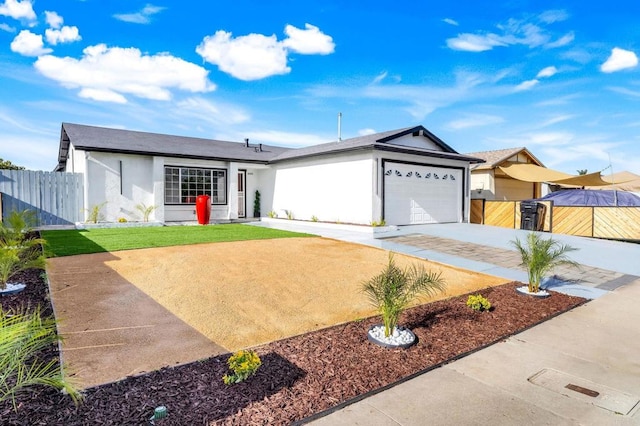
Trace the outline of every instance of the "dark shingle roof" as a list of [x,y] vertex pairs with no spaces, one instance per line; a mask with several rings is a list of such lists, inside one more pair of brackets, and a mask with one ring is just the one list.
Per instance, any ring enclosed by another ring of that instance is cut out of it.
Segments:
[[[460,154],[422,126],[416,126],[372,134],[324,144],[317,145],[286,151],[271,160],[271,163],[343,152],[374,149],[386,151],[419,154],[424,154],[435,157],[462,160],[468,161],[472,163],[483,162],[480,159]],[[409,134],[425,136],[438,146],[443,150],[436,150],[400,145],[396,145],[387,143],[395,139]]]
[[278,155],[290,149],[281,147],[262,145],[262,152],[253,144],[247,148],[243,142],[234,142],[134,131],[99,127],[67,123],[63,123],[57,170],[62,170],[66,161],[69,142],[76,148],[91,151],[116,152],[134,154],[154,155],[198,159],[213,159],[227,161],[239,161],[265,164]]
[[[70,142],[76,148],[89,151],[116,152],[132,154],[152,155],[198,159],[212,159],[226,161],[235,161],[266,164],[309,157],[360,150],[378,150],[405,153],[460,160],[478,163],[484,161],[472,156],[460,154],[422,126],[410,127],[363,136],[352,138],[345,140],[295,149],[263,145],[261,152],[254,144],[246,148],[245,143],[213,140],[91,126],[68,123],[63,123],[62,127],[57,170],[64,170]],[[440,150],[398,145],[388,142],[409,134],[425,137],[437,145]]]

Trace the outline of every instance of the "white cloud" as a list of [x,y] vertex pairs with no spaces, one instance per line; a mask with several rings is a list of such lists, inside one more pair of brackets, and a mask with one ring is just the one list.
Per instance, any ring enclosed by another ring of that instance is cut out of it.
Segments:
[[81,97],[102,101],[122,103],[126,101],[125,95],[131,95],[142,98],[156,100],[167,100],[171,98],[170,88],[193,92],[207,92],[215,89],[215,85],[208,80],[208,71],[199,66],[167,54],[145,55],[135,48],[110,48],[103,44],[86,47],[82,59],[49,55],[39,57],[34,66],[43,76],[59,82],[65,88],[79,88]]
[[242,108],[234,105],[223,103],[215,103],[209,100],[199,97],[191,97],[177,103],[177,108],[173,114],[184,117],[189,117],[189,121],[207,123],[214,126],[225,126],[243,123],[247,122],[251,118],[249,113]]
[[64,26],[60,29],[47,29],[45,32],[45,36],[48,43],[52,45],[56,45],[59,43],[67,43],[81,40],[81,36],[79,34],[79,29],[75,26]]
[[44,44],[42,36],[33,33],[28,30],[22,30],[13,40],[10,45],[11,50],[24,56],[41,56],[50,53],[52,50],[48,48],[44,48]]
[[545,48],[550,48],[548,49],[562,47],[567,45],[574,41],[576,35],[572,32],[566,34],[557,40],[549,43],[545,44]]
[[0,4],[0,15],[7,16],[17,20],[36,21],[36,15],[33,9],[31,0],[7,0],[2,4]]
[[290,25],[285,26],[285,34],[289,37],[283,41],[283,45],[290,50],[302,54],[317,54],[326,55],[334,52],[335,46],[332,37],[321,32],[318,27],[312,25],[307,23],[304,30]]
[[83,88],[79,91],[78,95],[82,98],[105,102],[109,102],[123,104],[127,103],[127,99],[121,94],[108,89]]
[[450,25],[457,26],[459,26],[459,23],[456,21],[450,18],[446,18],[442,20],[442,21]]
[[155,6],[151,4],[147,4],[144,8],[137,12],[128,14],[114,14],[113,17],[119,20],[126,22],[140,24],[147,24],[151,22],[151,18],[152,16],[161,12],[167,8],[163,7]]
[[260,79],[275,75],[288,74],[291,70],[287,65],[287,53],[282,43],[278,42],[275,35],[269,37],[259,34],[251,34],[233,38],[231,33],[221,30],[210,36],[206,36],[195,51],[208,62],[218,66],[220,70],[242,80],[248,81]]
[[535,86],[539,83],[539,80],[535,79],[531,79],[533,80],[528,80],[521,83],[517,86],[516,86],[514,90],[517,91],[522,91],[529,90]]
[[376,76],[372,82],[372,84],[377,84],[381,82],[388,76],[388,72],[386,71],[385,71]]
[[612,49],[611,54],[604,64],[601,65],[600,70],[605,73],[610,73],[637,66],[638,62],[638,56],[633,52],[616,47]]
[[335,46],[331,37],[324,34],[316,27],[306,23],[305,30],[299,29],[287,24],[285,31],[289,37],[282,41],[278,41],[275,35],[267,36],[254,33],[233,38],[232,33],[220,30],[213,35],[204,37],[203,41],[197,46],[196,51],[205,61],[218,66],[220,70],[242,80],[247,81],[262,79],[270,76],[288,74],[292,69],[287,65],[288,55],[290,51],[303,54],[329,54],[333,52]]
[[566,11],[562,10],[550,10],[542,13],[537,17],[544,23],[550,24],[567,20],[569,16]]
[[54,29],[58,29],[62,26],[63,22],[64,22],[62,17],[55,12],[53,11],[45,11],[46,21],[50,28]]
[[490,50],[497,46],[506,46],[507,44],[500,40],[500,37],[495,34],[478,35],[466,33],[460,34],[457,37],[448,39],[446,41],[448,47],[454,50],[477,52],[480,52]]
[[366,129],[362,129],[358,130],[358,135],[361,136],[365,136],[377,133],[377,131],[371,128],[364,128]]
[[548,66],[538,72],[536,78],[546,78],[551,77],[557,73],[558,69],[554,66]]
[[540,124],[538,127],[546,127],[573,119],[576,115],[566,114],[564,115],[559,115],[551,118]]
[[325,138],[316,134],[311,134],[288,132],[273,130],[264,130],[245,133],[243,137],[249,137],[250,140],[278,146],[293,147],[302,147],[326,143],[335,140],[335,136]]
[[16,32],[16,28],[14,27],[12,27],[5,23],[0,23],[0,30],[12,33],[14,33]]
[[[522,45],[532,48],[543,46],[547,48],[551,48],[563,46],[574,40],[574,33],[568,33],[556,41],[551,41],[552,35],[547,29],[538,25],[532,23],[527,20],[513,19],[509,19],[506,23],[497,25],[497,29],[500,30],[500,33],[481,31],[477,33],[465,33],[459,34],[455,37],[446,40],[447,46],[454,50],[477,52],[491,50],[495,47],[504,47],[514,45]],[[542,14],[537,17],[541,24],[550,24],[567,18],[567,14],[562,11],[550,11]]]
[[446,127],[453,130],[457,130],[469,128],[500,124],[505,121],[503,117],[493,115],[479,114],[472,114],[466,116],[466,117],[454,120],[446,124]]

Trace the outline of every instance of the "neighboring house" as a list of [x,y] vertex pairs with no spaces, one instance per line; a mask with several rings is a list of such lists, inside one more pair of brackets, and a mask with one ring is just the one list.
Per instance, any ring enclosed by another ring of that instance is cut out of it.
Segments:
[[527,182],[514,179],[503,172],[500,168],[514,164],[532,164],[545,167],[533,154],[523,147],[498,150],[470,153],[465,155],[480,158],[486,162],[471,167],[471,197],[475,199],[498,200],[502,201],[511,200],[523,200],[541,197],[548,192],[542,183]]
[[162,222],[195,220],[195,197],[201,194],[211,195],[213,221],[224,221],[253,216],[254,193],[257,189],[261,195],[261,216],[273,211],[285,218],[285,210],[292,212],[295,219],[309,220],[314,216],[321,221],[366,224],[383,219],[389,224],[399,225],[425,223],[467,222],[469,217],[470,165],[483,161],[468,155],[461,155],[422,126],[407,128],[297,149],[291,149],[259,144],[220,141],[62,123],[57,171],[84,173],[85,204],[87,208],[106,202],[104,210],[106,221],[115,221],[122,216],[132,221],[141,219],[135,205],[142,203],[157,206],[151,219]]

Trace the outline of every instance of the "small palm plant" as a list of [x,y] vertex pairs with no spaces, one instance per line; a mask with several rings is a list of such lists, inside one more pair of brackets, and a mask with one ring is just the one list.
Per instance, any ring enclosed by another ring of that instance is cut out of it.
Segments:
[[20,272],[33,268],[38,269],[45,269],[45,257],[42,252],[42,247],[45,243],[45,239],[35,238],[30,235],[31,229],[31,223],[33,216],[26,210],[21,212],[13,211],[4,222],[0,223],[0,290],[5,290],[10,279]]
[[527,270],[528,276],[528,289],[529,293],[538,293],[541,282],[548,273],[558,266],[563,265],[577,266],[578,264],[567,256],[566,253],[577,249],[568,245],[559,243],[551,238],[547,239],[543,238],[539,233],[532,232],[527,235],[526,243],[524,243],[517,238],[511,243],[517,250],[520,253],[522,261],[521,265]]
[[444,291],[446,284],[439,273],[425,271],[424,267],[413,265],[403,270],[396,266],[391,253],[390,252],[388,264],[382,272],[369,280],[363,283],[362,290],[368,297],[372,305],[378,309],[382,317],[385,330],[385,337],[389,337],[397,326],[400,315],[416,297],[433,295],[438,291]]
[[39,309],[29,313],[25,311],[20,311],[10,314],[0,309],[0,403],[10,399],[16,409],[15,398],[20,394],[34,390],[33,387],[39,385],[50,386],[64,391],[77,403],[81,402],[82,396],[78,391],[65,377],[62,369],[57,359],[43,360],[40,356],[43,350],[48,349],[59,340],[56,330],[56,321],[52,318],[42,318]]
[[140,203],[135,206],[136,209],[142,213],[144,222],[148,222],[150,214],[158,207],[155,205],[146,206],[144,203]]

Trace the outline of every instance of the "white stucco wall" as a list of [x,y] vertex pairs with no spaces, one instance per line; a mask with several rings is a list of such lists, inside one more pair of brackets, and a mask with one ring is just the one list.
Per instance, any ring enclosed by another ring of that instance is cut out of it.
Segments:
[[[270,202],[271,210],[275,211],[279,217],[286,217],[284,210],[291,210],[295,219],[310,220],[314,215],[321,221],[366,224],[370,224],[373,219],[372,210],[372,190],[374,186],[373,180],[372,157],[370,153],[335,155],[273,165],[274,185],[272,195],[265,191],[265,201]],[[270,175],[266,172],[264,178],[268,179]],[[263,217],[269,211],[263,211]]]
[[[153,158],[149,156],[131,155],[122,155],[109,153],[91,152],[84,155],[86,160],[85,187],[87,191],[85,201],[87,215],[93,207],[106,202],[101,211],[105,221],[117,221],[120,217],[129,220],[142,220],[142,214],[136,209],[136,205],[143,203],[147,206],[154,205]],[[155,219],[152,214],[151,219]]]

